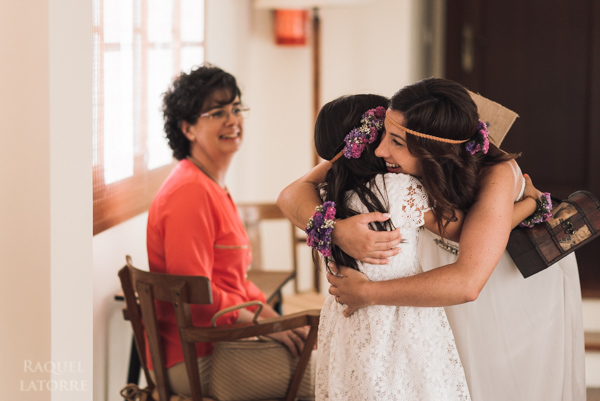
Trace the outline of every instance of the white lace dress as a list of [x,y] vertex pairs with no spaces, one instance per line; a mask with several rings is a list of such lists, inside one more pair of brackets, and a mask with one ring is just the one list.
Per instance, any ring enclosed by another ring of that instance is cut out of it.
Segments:
[[[466,380],[450,326],[443,308],[431,308],[380,306],[372,306],[360,309],[347,319],[341,313],[345,307],[336,303],[330,294],[326,299],[322,308],[319,329],[316,387],[316,400],[359,401],[428,401],[470,400]],[[382,266],[359,263],[359,268],[370,280],[379,281],[414,275],[422,272],[416,252],[419,227],[423,225],[423,213],[428,209],[426,196],[419,181],[412,176],[401,174],[387,174],[376,178],[377,187],[381,188],[384,179],[389,199],[395,200],[389,208],[395,227],[399,227],[406,243],[401,244],[402,252],[390,260],[390,265]],[[359,212],[367,212],[366,208],[360,203],[356,195],[352,195],[349,201],[352,207]]]

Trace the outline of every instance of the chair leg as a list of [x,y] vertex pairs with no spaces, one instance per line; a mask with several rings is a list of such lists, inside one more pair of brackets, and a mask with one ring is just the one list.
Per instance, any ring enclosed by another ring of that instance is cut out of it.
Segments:
[[139,380],[141,368],[141,361],[138,353],[137,348],[135,341],[135,338],[132,338],[130,357],[128,375],[127,380],[127,384],[133,383],[134,384],[139,384]]

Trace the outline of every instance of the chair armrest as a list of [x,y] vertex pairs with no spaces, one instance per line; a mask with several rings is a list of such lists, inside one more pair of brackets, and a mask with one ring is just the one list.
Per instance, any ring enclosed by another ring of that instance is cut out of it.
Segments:
[[230,341],[283,331],[305,326],[311,326],[311,329],[318,327],[320,310],[315,309],[282,316],[261,320],[256,323],[251,322],[224,326],[210,327],[193,327],[182,329],[182,336],[185,341],[192,342],[207,342]]

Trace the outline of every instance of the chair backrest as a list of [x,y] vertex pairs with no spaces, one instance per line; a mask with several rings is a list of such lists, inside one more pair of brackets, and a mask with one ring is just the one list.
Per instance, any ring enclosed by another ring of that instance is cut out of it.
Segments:
[[[201,276],[185,276],[155,273],[137,269],[133,266],[130,256],[126,256],[126,265],[119,271],[119,275],[127,307],[124,312],[125,318],[131,321],[139,355],[149,387],[156,387],[161,401],[169,399],[171,392],[165,365],[163,349],[158,328],[158,322],[155,301],[161,301],[173,304],[175,309],[185,310],[184,315],[190,316],[189,311],[189,304],[212,304],[212,296],[209,278]],[[147,340],[153,367],[155,384],[150,376],[146,356],[146,338]],[[196,387],[201,388],[199,376],[190,376],[190,381],[195,383]],[[186,305],[178,304],[183,293],[187,301]],[[194,347],[194,361],[196,355]],[[191,316],[189,322],[191,326]]]
[[[124,312],[126,319],[131,321],[138,350],[149,386],[157,390],[161,401],[169,400],[171,392],[164,360],[162,346],[158,328],[155,301],[172,303],[179,331],[186,368],[194,400],[202,400],[202,392],[195,343],[200,342],[209,342],[228,341],[268,334],[310,325],[310,331],[293,377],[289,385],[286,400],[294,400],[299,388],[313,348],[316,343],[319,317],[319,310],[312,310],[274,318],[262,320],[258,323],[250,323],[211,327],[198,327],[193,325],[190,304],[204,305],[213,303],[209,278],[199,276],[188,276],[154,273],[137,269],[132,265],[131,258],[127,256],[127,263],[119,272],[127,307]],[[145,350],[146,337],[154,370],[155,382],[150,378]]]
[[[239,203],[237,206],[245,226],[251,245],[253,255],[253,259],[251,265],[251,269],[258,270],[263,270],[263,253],[261,233],[260,227],[262,222],[279,220],[284,221],[289,225],[289,234],[284,234],[289,236],[291,242],[292,258],[292,267],[295,277],[294,286],[295,292],[299,292],[298,279],[298,270],[299,266],[298,245],[302,244],[306,247],[306,238],[301,230],[297,229],[285,216],[275,203]],[[317,292],[319,291],[319,275],[315,270],[314,277],[314,287]]]

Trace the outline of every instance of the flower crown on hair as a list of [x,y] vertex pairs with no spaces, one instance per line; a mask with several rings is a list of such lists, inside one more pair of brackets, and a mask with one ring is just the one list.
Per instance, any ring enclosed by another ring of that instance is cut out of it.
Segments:
[[472,139],[462,140],[456,140],[439,137],[418,132],[407,128],[395,121],[390,116],[386,116],[387,120],[393,125],[403,131],[410,134],[435,141],[453,144],[458,144],[465,143],[466,150],[473,154],[477,153],[478,151],[482,150],[484,154],[487,154],[489,147],[489,136],[486,124],[480,120],[478,121],[477,132],[472,137]]
[[376,108],[367,110],[362,116],[361,121],[361,126],[351,130],[344,140],[346,144],[343,150],[338,153],[331,161],[333,163],[343,155],[347,158],[360,158],[367,144],[371,144],[377,139],[379,132],[383,129],[386,110],[383,106],[379,106]]
[[487,154],[489,147],[489,135],[486,123],[480,120],[479,119],[476,134],[465,144],[466,150],[473,154],[477,153],[479,151],[483,151],[484,154]]

